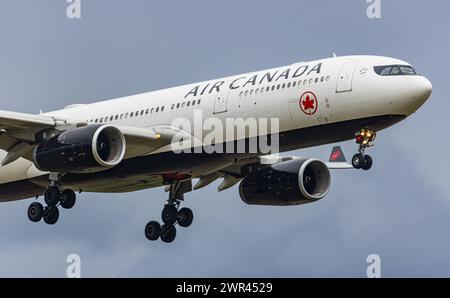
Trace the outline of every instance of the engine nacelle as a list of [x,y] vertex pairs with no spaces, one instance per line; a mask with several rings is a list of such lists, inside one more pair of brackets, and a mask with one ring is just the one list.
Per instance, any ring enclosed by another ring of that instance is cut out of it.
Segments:
[[33,157],[34,162],[37,168],[42,171],[55,172],[70,172],[75,173],[96,172],[105,170],[113,167],[119,164],[124,158],[126,147],[125,137],[119,129],[113,126],[107,125],[92,125],[63,132],[36,147]]
[[325,163],[317,159],[295,159],[288,161],[279,163],[274,165],[262,167],[258,167],[254,173],[250,173],[241,183],[239,188],[241,198],[245,203],[253,205],[264,205],[281,206],[296,205],[314,202],[325,197],[328,193],[331,181],[331,176],[328,168]]

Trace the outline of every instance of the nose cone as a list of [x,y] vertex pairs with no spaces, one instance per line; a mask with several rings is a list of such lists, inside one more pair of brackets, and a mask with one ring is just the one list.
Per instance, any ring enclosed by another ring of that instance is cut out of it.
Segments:
[[416,80],[415,80],[412,86],[413,97],[418,100],[422,102],[422,104],[429,98],[432,92],[432,85],[430,81],[426,78],[421,76],[416,78],[418,79]]
[[421,107],[427,100],[430,96],[432,92],[432,85],[430,81],[426,78],[422,76],[416,76],[410,83],[410,90],[412,98],[407,105],[408,115],[413,113]]

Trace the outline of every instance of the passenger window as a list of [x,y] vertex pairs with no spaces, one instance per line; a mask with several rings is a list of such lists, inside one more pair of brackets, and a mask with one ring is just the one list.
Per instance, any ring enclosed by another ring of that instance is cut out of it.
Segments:
[[120,117],[121,121],[123,118],[124,114],[121,114]]
[[279,83],[277,86],[277,90],[279,90],[281,86]]
[[127,119],[129,115],[129,113],[126,113],[125,115],[125,119]]
[[160,112],[159,111],[159,107],[156,108],[156,113]]
[[282,85],[282,89],[283,89],[287,86],[286,85],[284,82]]
[[292,87],[295,87],[296,86],[296,82],[295,80],[292,84]]
[[319,79],[320,78],[315,78],[314,82],[317,83],[318,83]]
[[242,90],[239,94],[239,97],[242,97],[243,96],[243,92]]
[[287,84],[287,88],[290,88],[291,87],[291,83],[290,82]]
[[266,88],[266,92],[269,92],[270,91],[270,87],[269,86]]
[[165,107],[163,106],[162,106],[160,111],[163,112]]
[[248,96],[248,92],[250,91],[246,90],[245,92],[245,96]]
[[131,112],[130,114],[130,118],[132,118],[134,114],[134,112]]
[[148,115],[149,113],[149,109],[146,109],[145,114]]
[[201,101],[200,98],[197,102],[198,106],[201,102]]
[[176,107],[178,108],[176,109],[179,109],[181,105],[179,102]]
[[111,116],[110,118],[110,122],[114,120],[114,116]]
[[187,107],[189,107],[191,103],[189,100],[187,103]]

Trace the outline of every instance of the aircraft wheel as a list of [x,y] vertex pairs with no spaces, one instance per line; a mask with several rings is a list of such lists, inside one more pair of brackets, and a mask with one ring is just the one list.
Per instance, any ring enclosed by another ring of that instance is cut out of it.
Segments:
[[42,204],[37,202],[35,202],[31,204],[28,209],[28,217],[30,221],[35,222],[39,222],[42,218],[44,214],[44,208]]
[[161,230],[162,232],[161,226],[158,222],[152,221],[151,221],[146,225],[145,230],[145,235],[148,240],[153,241],[157,240],[161,235]]
[[76,202],[76,195],[74,191],[69,189],[67,189],[63,191],[60,198],[61,203],[61,207],[65,209],[69,209],[73,208]]
[[171,225],[163,225],[162,230],[161,236],[161,240],[166,243],[170,243],[174,241],[176,236],[176,230],[175,226]]
[[162,213],[162,219],[165,225],[172,225],[177,221],[178,217],[178,212],[176,207],[172,205],[166,205],[163,210]]
[[50,186],[46,191],[44,195],[44,200],[46,204],[50,206],[54,206],[58,204],[60,199],[61,194],[60,193],[58,187],[54,186]]
[[193,221],[193,213],[191,209],[187,208],[182,208],[178,213],[178,224],[182,227],[188,228],[192,223]]
[[362,167],[362,169],[367,171],[367,170],[371,169],[373,162],[373,160],[371,156],[369,155],[365,155],[364,157],[364,161]]
[[361,169],[363,165],[364,161],[364,158],[362,154],[358,153],[354,155],[352,159],[352,164],[355,169]]
[[55,225],[59,218],[59,211],[57,207],[55,206],[48,206],[45,210],[43,216],[44,222],[49,225]]

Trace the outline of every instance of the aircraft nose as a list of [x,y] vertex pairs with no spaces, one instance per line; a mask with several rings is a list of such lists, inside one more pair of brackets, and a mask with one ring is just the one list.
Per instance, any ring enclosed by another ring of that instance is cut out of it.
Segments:
[[416,76],[409,81],[410,99],[406,101],[404,106],[406,115],[410,115],[419,109],[427,100],[430,96],[432,92],[432,85],[430,81],[426,78],[422,76]]
[[417,77],[413,84],[412,83],[411,89],[414,101],[415,101],[420,105],[422,105],[430,96],[432,92],[432,84],[426,77],[420,76],[418,77]]

